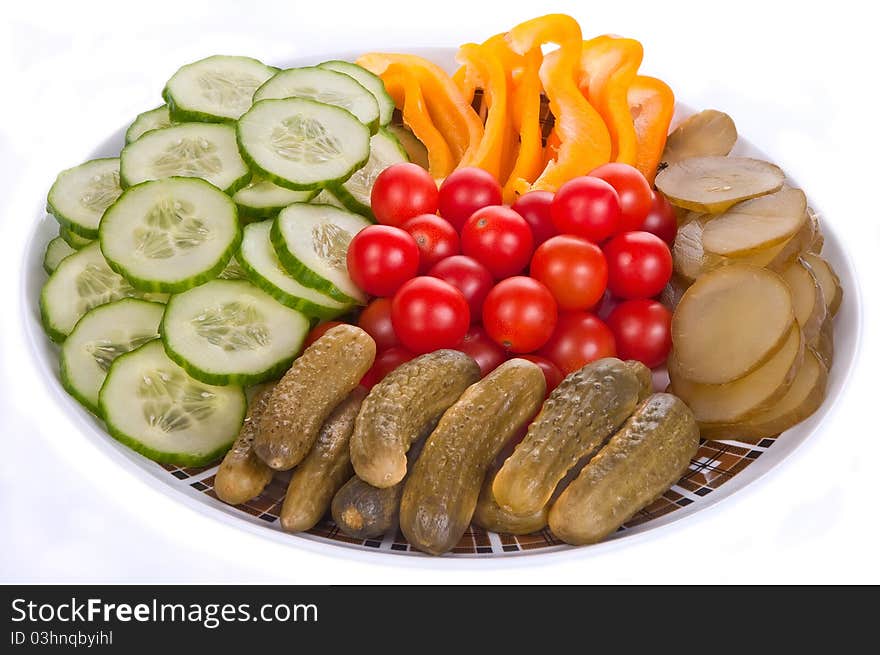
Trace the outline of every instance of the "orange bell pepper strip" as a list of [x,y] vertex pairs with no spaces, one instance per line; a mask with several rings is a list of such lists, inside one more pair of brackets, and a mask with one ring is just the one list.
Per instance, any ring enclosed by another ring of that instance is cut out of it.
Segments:
[[666,142],[675,104],[674,94],[670,87],[658,79],[645,76],[636,76],[628,91],[628,102],[634,123],[638,144],[637,154],[635,166],[644,174],[651,185],[653,183]]
[[546,55],[538,72],[556,121],[556,127],[561,140],[556,159],[549,163],[531,188],[554,191],[571,178],[587,173],[611,159],[611,137],[602,117],[583,95],[577,85],[575,77],[580,67],[582,40],[580,27],[572,17],[561,14],[552,14],[524,22],[511,30],[506,37],[513,51],[522,54],[545,43],[558,43],[559,49]]
[[471,83],[466,74],[466,66],[460,66],[452,77],[453,81],[459,89],[463,97],[468,104],[472,104],[475,90],[475,88]]
[[559,135],[554,126],[551,130],[547,138],[543,154],[543,162],[544,166],[555,159],[561,142]]
[[642,43],[632,39],[604,35],[584,42],[582,51],[580,88],[591,104],[598,110],[609,130],[612,142],[611,156],[614,161],[634,165],[636,161],[638,142],[627,98],[628,89],[636,76],[643,57]]

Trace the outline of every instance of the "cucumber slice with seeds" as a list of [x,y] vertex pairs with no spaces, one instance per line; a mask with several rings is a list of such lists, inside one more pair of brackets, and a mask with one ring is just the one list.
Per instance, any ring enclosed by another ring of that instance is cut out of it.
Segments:
[[289,189],[300,190],[316,189],[344,181],[365,164],[369,156],[370,131],[350,113],[337,107],[299,98],[260,100],[237,123],[237,137],[241,152],[250,165],[262,178]]
[[111,364],[117,357],[159,337],[158,330],[165,308],[163,304],[132,298],[127,298],[94,308],[88,312],[79,320],[61,348],[60,360],[61,382],[65,389],[91,412],[98,415],[99,392]]
[[183,466],[203,466],[221,457],[231,446],[243,423],[247,402],[243,389],[238,386],[211,386],[195,380],[166,356],[160,341],[154,340],[118,357],[111,366],[99,395],[99,407],[111,436],[141,454],[158,462]]
[[141,183],[129,188],[107,212],[101,224],[100,237],[101,249],[109,265],[135,287],[146,291],[175,292],[183,291],[218,276],[224,269],[240,243],[241,236],[235,205],[229,197],[207,182],[198,178],[173,177]]
[[346,109],[374,133],[379,128],[379,107],[376,99],[372,93],[351,76],[325,68],[317,67],[303,67],[280,71],[259,88],[253,96],[254,102],[269,99],[302,98]]
[[327,205],[313,204],[294,204],[282,210],[273,222],[270,233],[273,246],[283,267],[301,284],[319,291],[342,303],[366,304],[366,296],[349,277],[346,259],[349,244],[354,235],[372,223],[362,216]]
[[363,86],[373,95],[377,102],[379,110],[379,123],[381,127],[387,125],[391,122],[395,106],[394,101],[388,93],[381,79],[373,73],[358,65],[350,62],[339,60],[333,60],[320,63],[319,67],[335,71],[350,76]]
[[236,56],[214,55],[183,66],[168,81],[162,95],[168,104],[171,117],[177,122],[194,121],[212,122],[235,121],[251,106],[254,93],[260,86],[275,74],[276,70],[253,58]]
[[242,267],[237,258],[233,256],[225,268],[218,276],[219,279],[228,279],[233,280],[242,279],[248,279],[248,272]]
[[319,194],[312,199],[311,204],[317,204],[328,205],[342,209],[346,209],[345,205],[336,197],[330,189],[326,188],[321,190]]
[[309,287],[305,287],[287,273],[279,261],[272,245],[270,235],[272,221],[263,221],[245,226],[239,254],[241,265],[247,272],[251,281],[284,305],[300,311],[311,318],[329,319],[337,317],[351,309],[351,304],[337,301]]
[[55,341],[63,341],[83,315],[92,308],[127,297],[138,297],[163,302],[167,298],[161,294],[146,294],[135,289],[121,276],[110,268],[101,252],[99,244],[95,242],[63,260],[42,288],[40,302],[41,316],[46,333]]
[[47,199],[47,210],[69,231],[86,239],[92,240],[97,238],[99,223],[104,212],[118,197],[122,192],[120,185],[120,158],[106,158],[93,160],[61,172],[50,189]]
[[59,236],[51,240],[47,245],[43,260],[43,266],[45,271],[50,275],[66,257],[73,254],[77,251],[68,244]]
[[341,185],[334,187],[334,195],[351,211],[373,218],[370,203],[372,187],[379,174],[386,168],[394,164],[409,161],[405,151],[395,136],[383,127],[378,133],[371,138],[371,147],[370,156],[365,166],[358,170]]
[[233,199],[238,206],[240,215],[252,218],[261,218],[274,217],[280,210],[289,205],[298,202],[307,202],[313,198],[317,192],[313,190],[305,191],[296,191],[277,186],[271,182],[263,180],[252,179],[250,183],[235,193]]
[[303,314],[279,303],[266,293],[249,282],[230,280],[214,280],[186,292],[172,296],[168,303],[160,329],[166,352],[170,358],[181,366],[194,378],[210,384],[255,384],[265,380],[278,377],[286,371],[300,350],[309,328],[309,321]]
[[133,142],[149,131],[169,127],[173,124],[169,112],[168,105],[162,105],[159,107],[139,114],[127,130],[125,136],[125,140],[126,144]]
[[120,177],[123,188],[133,186],[141,182],[175,176],[196,177],[204,179],[225,192],[232,193],[247,184],[252,174],[240,155],[236,142],[234,126],[226,124],[183,123],[170,127],[151,131],[124,147],[120,156]]
[[62,225],[59,229],[59,236],[65,243],[75,250],[79,250],[95,242],[93,239],[87,239],[72,232]]

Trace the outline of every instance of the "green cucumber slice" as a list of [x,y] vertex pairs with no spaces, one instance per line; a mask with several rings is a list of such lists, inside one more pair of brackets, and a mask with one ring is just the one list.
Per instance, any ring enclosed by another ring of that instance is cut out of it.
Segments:
[[328,205],[342,209],[346,209],[345,205],[336,197],[330,189],[326,188],[320,191],[320,193],[311,200],[311,204],[319,204]]
[[214,55],[183,66],[168,80],[162,96],[168,104],[172,119],[178,122],[195,121],[212,122],[235,121],[251,106],[254,93],[263,83],[274,75],[277,69],[272,68],[253,58],[236,56]]
[[251,109],[242,116],[237,125],[237,138],[242,155],[261,177],[288,189],[301,190],[316,189],[344,181],[355,171],[365,164],[369,156],[369,130],[350,113],[337,107],[299,98],[261,100],[255,103]]
[[65,243],[75,250],[79,250],[95,242],[93,239],[87,239],[72,232],[62,225],[59,229],[59,236]]
[[339,60],[331,60],[319,64],[319,68],[324,68],[350,76],[369,91],[373,95],[377,102],[379,110],[379,122],[380,126],[388,125],[392,119],[395,106],[394,101],[388,93],[381,79],[373,73],[358,65],[350,62]]
[[317,67],[303,67],[279,71],[253,94],[254,102],[269,99],[302,98],[346,109],[374,133],[379,128],[379,107],[376,99],[372,93],[351,76],[325,68]]
[[279,303],[266,293],[249,282],[236,280],[213,280],[205,284],[170,298],[160,328],[167,355],[196,379],[211,384],[252,384],[278,377],[286,371],[300,350],[309,328],[309,321],[303,314]]
[[233,199],[239,207],[239,214],[251,218],[261,218],[274,217],[283,208],[296,202],[309,202],[316,194],[316,190],[302,191],[296,191],[284,188],[265,180],[252,179],[250,183],[235,193]]
[[58,342],[63,341],[83,315],[92,308],[127,297],[136,297],[163,302],[168,298],[161,294],[146,294],[134,288],[120,275],[111,269],[101,252],[99,243],[95,242],[64,259],[50,276],[41,291],[40,306],[43,325],[49,337]]
[[122,192],[120,185],[120,158],[105,158],[92,160],[61,172],[50,189],[47,199],[47,211],[53,215],[61,225],[74,234],[90,240],[97,238],[99,223],[104,212],[119,196]]
[[166,356],[160,341],[154,340],[118,357],[111,366],[99,395],[99,407],[111,436],[137,452],[157,462],[182,466],[203,466],[221,457],[231,446],[243,423],[247,402],[243,389],[238,386],[210,386],[195,380]]
[[111,364],[117,357],[138,347],[151,340],[159,338],[158,330],[165,308],[163,304],[132,298],[126,298],[91,309],[79,320],[61,348],[60,360],[61,382],[65,389],[91,412],[98,415],[99,392]]
[[331,319],[346,313],[351,308],[351,304],[337,301],[312,288],[306,287],[290,276],[282,266],[272,245],[270,235],[272,221],[263,221],[245,226],[239,254],[241,265],[247,272],[251,281],[284,305],[300,311],[310,318]]
[[43,260],[43,266],[45,271],[50,274],[56,270],[57,266],[68,256],[78,252],[68,244],[59,236],[51,240],[47,245]]
[[101,249],[111,268],[121,274],[133,286],[141,290],[173,293],[183,291],[215,277],[223,270],[238,247],[241,237],[235,205],[229,197],[207,182],[198,178],[173,177],[141,183],[129,188],[107,212],[101,224],[100,237]]
[[129,187],[145,181],[177,176],[202,178],[227,193],[232,193],[247,184],[252,174],[240,155],[236,142],[234,126],[227,124],[193,123],[182,123],[171,127],[153,130],[123,148],[120,157],[120,177],[123,188]]
[[169,127],[173,124],[170,115],[169,110],[167,105],[161,105],[160,107],[144,112],[138,115],[127,130],[125,136],[125,140],[126,144],[136,141],[141,136],[146,133],[153,130]]
[[233,256],[225,268],[218,276],[219,279],[229,279],[233,280],[240,279],[244,280],[249,278],[246,270],[242,267],[237,258]]
[[429,169],[429,162],[427,150],[423,143],[419,140],[409,128],[404,125],[395,123],[387,126],[387,130],[396,137],[406,153],[410,161],[417,164],[423,168]]
[[350,210],[373,219],[370,202],[372,188],[378,175],[386,168],[394,164],[409,161],[407,154],[395,136],[383,127],[371,139],[371,147],[370,156],[365,166],[358,170],[342,184],[334,187],[334,195]]
[[282,210],[273,222],[270,233],[273,246],[280,261],[289,274],[305,286],[316,289],[342,303],[366,304],[367,297],[350,279],[346,262],[348,246],[355,234],[372,224],[362,216],[327,205],[301,203],[292,205]]

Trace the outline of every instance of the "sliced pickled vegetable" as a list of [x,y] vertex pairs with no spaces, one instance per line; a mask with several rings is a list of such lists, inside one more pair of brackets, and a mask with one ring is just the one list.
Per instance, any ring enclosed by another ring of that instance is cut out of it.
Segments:
[[828,371],[830,371],[833,362],[834,352],[834,346],[833,323],[832,319],[828,316],[820,331],[818,342],[816,346],[813,350]]
[[716,214],[723,212],[739,202],[778,191],[783,186],[784,174],[779,167],[761,160],[737,157],[705,156],[686,159],[675,163],[660,172],[655,181],[657,188],[675,205],[688,209]]
[[661,161],[671,165],[679,161],[693,157],[708,156],[727,156],[738,139],[736,127],[730,116],[725,113],[712,109],[707,109],[691,116],[679,125],[668,137]]
[[789,286],[792,294],[795,317],[803,332],[806,345],[813,346],[817,344],[820,330],[825,320],[827,313],[827,309],[820,284],[809,265],[799,258],[780,274]]
[[700,277],[683,296],[673,316],[672,335],[680,375],[694,382],[709,384],[721,384],[740,378],[756,369],[769,360],[784,345],[794,321],[792,297],[787,284],[780,276],[770,271],[746,264],[732,264],[714,270]]
[[843,293],[839,278],[829,263],[824,259],[816,254],[810,253],[803,254],[804,261],[810,266],[817,279],[822,290],[823,296],[826,304],[828,316],[831,317],[835,316],[841,304]]
[[706,224],[712,216],[701,214],[694,217],[690,217],[678,230],[672,247],[673,263],[675,273],[688,282],[692,282],[704,273],[714,268],[720,258],[716,257],[710,262],[704,251],[702,237]]

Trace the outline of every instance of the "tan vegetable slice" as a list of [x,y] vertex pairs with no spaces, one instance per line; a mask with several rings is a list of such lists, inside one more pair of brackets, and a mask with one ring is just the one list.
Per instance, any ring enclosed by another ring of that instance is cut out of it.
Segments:
[[807,349],[804,356],[804,362],[788,392],[772,407],[755,415],[745,422],[731,425],[702,425],[702,435],[706,438],[754,441],[781,433],[807,418],[815,412],[824,400],[827,382],[827,369],[814,351]]
[[691,116],[679,125],[668,137],[661,161],[670,164],[692,157],[713,155],[720,156],[728,155],[738,139],[736,127],[730,116],[725,113],[709,108]]
[[783,186],[784,174],[779,167],[761,160],[738,157],[705,156],[689,158],[675,163],[660,172],[656,177],[655,185],[673,204],[688,209],[716,214],[723,212],[739,202],[778,191]]
[[680,375],[692,381],[707,384],[723,384],[747,375],[769,360],[785,343],[794,320],[791,294],[785,281],[773,272],[747,264],[732,264],[714,270],[700,277],[683,295],[672,318],[672,336]]
[[793,236],[783,243],[749,256],[736,258],[737,261],[767,268],[775,272],[780,272],[797,259],[802,253],[806,252],[814,240],[815,232],[815,227],[812,221],[805,219],[803,225]]
[[723,214],[708,222],[703,231],[703,248],[708,253],[730,257],[751,255],[783,243],[796,234],[806,222],[806,197],[801,190],[788,187],[784,187],[777,192],[740,203]]
[[839,278],[834,270],[826,260],[816,254],[808,253],[803,256],[804,261],[812,270],[816,277],[822,290],[828,312],[828,316],[832,317],[836,315],[842,302],[843,292]]
[[674,274],[661,292],[658,299],[668,310],[674,312],[683,295],[689,287],[691,283]]
[[770,406],[785,395],[792,383],[803,361],[804,341],[799,326],[793,325],[783,347],[762,366],[746,376],[725,384],[702,384],[693,382],[683,377],[678,369],[674,353],[668,360],[669,373],[673,392],[683,400],[693,411],[699,423],[732,423],[741,421]]
[[701,214],[681,226],[676,235],[672,249],[674,271],[680,278],[688,283],[692,283],[701,275],[723,264],[723,259],[713,255],[707,255],[704,250],[702,239],[703,232],[707,223],[711,219],[711,215]]
[[806,345],[811,347],[817,344],[820,330],[825,320],[827,313],[827,309],[820,284],[809,265],[799,258],[780,274],[789,286],[792,294],[795,317],[802,330]]
[[834,353],[833,328],[833,322],[831,318],[827,317],[820,331],[818,341],[816,346],[814,352],[828,371],[832,368]]
[[824,236],[821,230],[818,213],[812,208],[808,206],[807,211],[808,218],[813,228],[813,237],[811,242],[807,249],[810,252],[817,254],[821,254],[824,244]]

